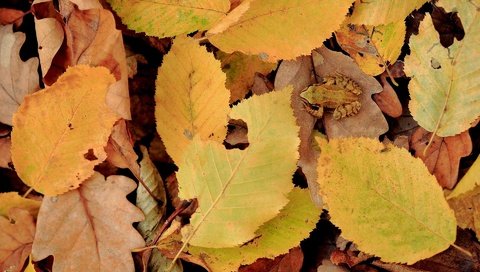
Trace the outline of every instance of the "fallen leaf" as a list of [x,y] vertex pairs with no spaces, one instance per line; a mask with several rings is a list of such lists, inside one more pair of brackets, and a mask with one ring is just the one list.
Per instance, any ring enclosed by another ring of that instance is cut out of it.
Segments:
[[449,198],[448,202],[450,206],[454,211],[457,219],[458,226],[465,229],[466,228],[472,229],[476,233],[477,237],[480,237],[480,187],[478,186],[473,189],[454,198]]
[[128,168],[136,176],[140,176],[140,170],[139,166],[137,162],[138,157],[133,148],[134,141],[127,127],[127,123],[123,118],[114,125],[109,140],[105,149],[107,156],[107,161],[108,161],[115,166],[121,168]]
[[259,258],[268,258],[272,259],[279,255],[287,253],[290,249],[299,245],[301,240],[307,238],[317,222],[319,218],[320,210],[314,206],[307,191],[295,187],[288,195],[289,203],[281,210],[279,215],[262,225],[256,232],[256,238],[239,247],[215,249],[211,248],[189,247],[189,252],[196,256],[202,256],[210,269],[210,271],[238,271],[238,266],[252,263]]
[[0,74],[2,75],[0,78],[0,122],[5,124],[12,125],[12,117],[22,102],[25,96],[39,89],[39,80],[37,71],[38,65],[38,58],[31,58],[24,63],[20,57],[20,49],[24,43],[26,38],[25,34],[20,32],[13,33],[12,25],[0,26]]
[[303,253],[300,247],[294,247],[286,254],[275,257],[273,260],[263,258],[258,260],[252,264],[247,266],[242,267],[237,271],[242,272],[280,272],[284,271],[295,272],[299,272],[302,267],[304,258]]
[[83,183],[81,187],[56,197],[45,197],[39,212],[35,237],[32,250],[33,261],[40,261],[50,255],[54,255],[53,271],[134,271],[134,266],[131,254],[132,249],[144,246],[144,242],[140,234],[133,228],[132,223],[140,221],[144,218],[140,211],[124,197],[134,190],[136,185],[132,180],[124,176],[110,176],[106,179],[96,171],[91,178]]
[[249,147],[244,150],[226,150],[223,145],[215,141],[201,141],[197,135],[185,149],[184,158],[178,166],[180,170],[177,174],[180,198],[185,200],[197,198],[199,207],[190,219],[190,232],[184,228],[182,234],[185,238],[184,242],[191,245],[216,248],[235,246],[243,243],[255,237],[255,231],[260,225],[276,216],[281,208],[289,202],[286,195],[293,187],[290,179],[295,171],[298,157],[298,131],[290,105],[291,87],[286,89],[250,98],[235,106],[229,116],[233,119],[242,119],[248,126]]
[[0,138],[0,167],[5,168],[10,168],[9,163],[11,163],[11,139],[9,138]]
[[259,57],[254,55],[252,56],[246,55],[239,52],[234,52],[229,54],[219,51],[216,54],[217,59],[221,61],[222,70],[226,75],[226,88],[231,91],[230,99],[230,103],[243,99],[253,85],[256,72],[265,75],[272,71],[276,67],[277,63],[270,63],[262,61]]
[[17,208],[12,208],[8,214],[10,220],[3,216],[0,216],[0,271],[17,272],[21,272],[26,260],[30,254],[35,233],[35,225],[33,216],[27,211]]
[[41,202],[39,201],[26,198],[22,197],[16,192],[7,192],[5,193],[0,193],[0,216],[3,216],[7,217],[10,209],[15,208],[20,208],[29,212],[33,217],[37,216],[40,206]]
[[431,144],[425,154],[425,149],[428,144],[432,134],[424,129],[420,127],[412,135],[410,140],[412,148],[415,150],[415,156],[422,159],[430,172],[436,177],[439,184],[444,188],[451,189],[456,185],[457,181],[460,162],[461,158],[469,155],[472,151],[472,143],[468,130],[458,135],[443,138],[436,136],[433,139]]
[[477,187],[480,183],[480,160],[477,156],[477,158],[473,164],[468,171],[455,188],[448,196],[447,199],[455,198],[472,190]]
[[473,57],[478,53],[475,45],[480,33],[475,30],[480,28],[480,21],[479,12],[472,2],[466,2],[442,1],[443,6],[447,5],[447,10],[457,10],[465,30],[465,38],[461,41],[456,42],[447,49],[441,46],[429,15],[422,21],[419,31],[419,35],[411,37],[409,45],[412,53],[405,58],[405,73],[412,78],[409,83],[409,88],[411,99],[409,105],[412,115],[419,125],[436,135],[442,137],[453,136],[467,130],[480,115],[480,90],[477,86],[480,82],[480,78],[475,76],[480,69],[478,58]]
[[387,73],[385,72],[380,75],[380,80],[383,87],[383,91],[379,93],[373,94],[373,99],[380,109],[383,112],[393,118],[397,118],[401,116],[403,111],[402,105],[394,89],[387,80]]
[[352,59],[339,52],[335,52],[323,47],[312,52],[312,55],[315,67],[316,75],[321,78],[331,75],[339,74],[344,75],[352,79],[361,87],[363,91],[360,97],[361,108],[358,114],[347,118],[343,118],[339,120],[334,119],[332,113],[326,113],[323,118],[326,132],[329,138],[352,137],[364,137],[377,138],[388,130],[388,125],[381,111],[371,97],[373,94],[381,92],[382,88],[376,79],[363,73]]
[[3,25],[12,24],[17,22],[15,21],[22,21],[24,15],[24,11],[8,8],[0,8],[0,24]]
[[[259,55],[263,60],[274,61],[281,59],[293,59],[299,56],[310,54],[311,50],[322,45],[323,41],[330,37],[332,32],[338,28],[344,19],[352,2],[351,0],[331,0],[315,1],[301,0],[293,2],[286,0],[266,0],[262,1],[243,1],[238,7],[215,26],[206,33],[210,42],[222,51],[229,53],[239,51],[249,55]],[[241,14],[236,13],[237,10],[243,10]],[[298,31],[298,26],[302,26],[302,31]]]
[[442,189],[420,160],[413,158],[407,150],[391,146],[385,146],[376,140],[367,138],[332,139],[328,144],[325,140],[320,140],[321,153],[318,168],[321,192],[328,207],[332,222],[342,230],[342,236],[356,243],[361,251],[379,256],[383,261],[411,264],[419,260],[430,257],[446,249],[455,241],[456,229],[456,218],[444,198]]
[[141,0],[128,1],[118,0],[107,0],[122,20],[129,28],[139,32],[144,32],[148,35],[156,36],[160,38],[176,36],[182,34],[187,34],[199,30],[208,30],[213,24],[226,15],[230,7],[230,0],[211,0],[207,1],[193,0],[186,1],[168,0],[157,0],[153,1]]
[[261,74],[256,73],[254,79],[253,84],[251,88],[252,94],[257,95],[261,95],[269,92],[273,90],[273,84],[269,81],[267,77]]
[[408,1],[400,0],[372,0],[366,1],[356,0],[353,13],[351,17],[347,19],[348,23],[357,24],[371,25],[375,26],[383,24],[387,24],[394,22],[403,21],[412,11],[421,7],[428,0],[412,0]]
[[106,156],[104,149],[112,128],[118,117],[105,103],[105,97],[109,86],[114,82],[114,78],[105,67],[91,67],[80,65],[68,69],[58,80],[55,84],[50,87],[26,97],[13,119],[12,143],[12,160],[19,177],[28,185],[32,187],[37,191],[50,196],[61,194],[78,187],[82,182],[93,174],[93,167],[105,160]]
[[164,57],[162,65],[158,70],[155,99],[156,103],[155,112],[157,131],[162,138],[168,153],[177,165],[181,164],[184,158],[185,150],[197,135],[202,139],[214,139],[221,143],[224,139],[226,134],[227,114],[230,109],[228,105],[229,92],[225,87],[225,74],[221,71],[219,62],[193,39],[186,37],[177,37],[174,41],[170,52]]

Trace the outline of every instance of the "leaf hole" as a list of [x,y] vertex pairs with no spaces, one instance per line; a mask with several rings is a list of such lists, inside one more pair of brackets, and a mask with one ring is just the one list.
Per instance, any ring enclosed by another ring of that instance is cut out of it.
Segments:
[[68,127],[71,131],[72,130],[74,129],[72,124],[70,123],[68,123]]
[[440,69],[441,67],[441,65],[439,61],[434,58],[431,58],[431,67],[434,69]]
[[362,52],[358,52],[358,54],[362,57],[364,57],[364,54]]
[[93,149],[89,149],[84,155],[84,158],[90,161],[98,160],[98,159],[95,155]]

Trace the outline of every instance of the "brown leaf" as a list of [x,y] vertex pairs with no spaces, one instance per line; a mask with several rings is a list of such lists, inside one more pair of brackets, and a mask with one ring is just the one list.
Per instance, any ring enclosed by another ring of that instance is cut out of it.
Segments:
[[386,79],[388,75],[385,72],[381,74],[380,79],[383,86],[383,91],[379,93],[373,94],[373,99],[380,109],[381,111],[390,116],[396,118],[402,116],[402,106],[400,101],[394,89]]
[[21,271],[27,258],[30,254],[35,233],[35,225],[33,217],[28,211],[16,208],[12,208],[9,212],[10,220],[0,215],[0,271],[5,271],[14,272]]
[[0,138],[0,167],[5,168],[10,168],[9,165],[9,164],[11,161],[11,138]]
[[472,229],[477,235],[477,237],[480,237],[480,187],[476,187],[475,189],[466,193],[461,195],[462,196],[452,198],[448,200],[450,207],[454,210],[457,221],[459,227]]
[[326,133],[329,138],[352,137],[365,137],[376,138],[388,130],[388,125],[383,115],[378,107],[371,98],[371,95],[382,91],[381,85],[374,78],[363,73],[355,62],[349,57],[341,53],[332,51],[323,47],[312,52],[316,74],[322,78],[329,75],[334,75],[338,73],[349,77],[357,83],[362,88],[363,92],[360,98],[361,108],[357,115],[337,120],[334,119],[332,113],[327,112],[324,116],[324,122]]
[[120,119],[114,126],[112,130],[112,133],[105,149],[107,153],[107,160],[112,164],[117,167],[122,168],[128,168],[138,177],[140,174],[140,169],[137,160],[138,157],[133,148],[133,144],[134,142],[130,133],[127,127],[127,123],[124,119]]
[[273,85],[264,75],[257,73],[256,73],[251,90],[253,94],[258,95],[260,95],[269,92],[273,90]]
[[273,259],[269,259],[263,258],[259,259],[252,264],[240,268],[238,272],[293,272],[298,271],[302,268],[304,256],[302,251],[299,246],[291,249],[287,254],[280,255]]
[[0,65],[0,122],[5,124],[12,125],[12,117],[23,100],[24,96],[33,92],[39,89],[39,82],[37,70],[38,66],[38,58],[32,58],[23,63],[20,57],[20,49],[24,43],[26,35],[20,32],[13,32],[11,24],[4,26],[0,26],[0,57],[1,55]]
[[37,229],[32,251],[33,260],[38,261],[52,255],[55,259],[53,266],[53,271],[134,271],[134,266],[131,254],[132,249],[144,246],[144,241],[139,233],[133,228],[132,223],[143,220],[143,215],[140,210],[128,201],[124,196],[135,189],[136,185],[132,180],[124,176],[109,176],[106,181],[101,174],[95,173],[90,179],[83,183],[80,188],[55,197],[45,197],[38,216]]
[[292,95],[292,106],[297,123],[300,127],[299,136],[301,141],[299,148],[300,158],[298,163],[307,179],[307,181],[311,194],[312,199],[317,207],[322,208],[324,203],[318,193],[317,173],[316,169],[317,165],[317,155],[312,148],[313,139],[312,133],[316,120],[312,115],[305,111],[303,102],[299,94],[307,87],[315,83],[314,79],[312,61],[311,56],[303,56],[293,60],[283,61],[280,65],[276,74],[274,85],[275,89],[279,90],[291,84],[294,89]]
[[0,24],[3,25],[12,24],[16,22],[17,21],[21,22],[24,14],[24,12],[20,10],[18,10],[7,8],[0,8]]
[[444,188],[452,189],[457,182],[460,159],[470,154],[472,150],[472,143],[468,130],[458,135],[444,138],[442,137],[435,136],[431,145],[428,149],[426,154],[424,156],[424,150],[427,145],[432,133],[420,127],[412,134],[411,141],[411,146],[415,151],[415,156],[423,160],[428,169],[437,179],[440,185]]

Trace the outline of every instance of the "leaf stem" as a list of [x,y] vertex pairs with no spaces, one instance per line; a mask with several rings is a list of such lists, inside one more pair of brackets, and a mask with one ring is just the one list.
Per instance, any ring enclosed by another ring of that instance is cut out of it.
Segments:
[[465,249],[461,247],[454,244],[451,244],[451,246],[459,251],[464,254],[468,256],[469,257],[473,258],[473,257],[472,253]]
[[33,191],[33,187],[30,187],[24,194],[22,197],[25,198]]

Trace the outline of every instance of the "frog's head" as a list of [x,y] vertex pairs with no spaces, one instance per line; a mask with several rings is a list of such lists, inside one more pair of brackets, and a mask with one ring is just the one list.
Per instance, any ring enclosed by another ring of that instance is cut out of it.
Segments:
[[307,102],[311,104],[315,104],[313,103],[314,99],[314,91],[315,93],[313,86],[309,86],[300,93],[300,97],[304,99],[306,103]]

